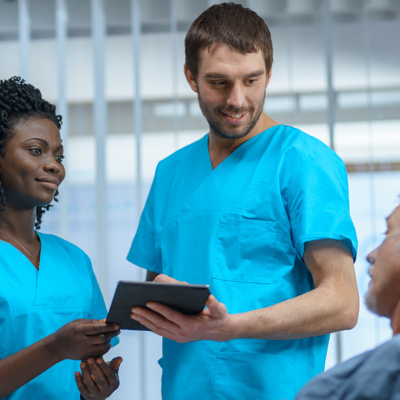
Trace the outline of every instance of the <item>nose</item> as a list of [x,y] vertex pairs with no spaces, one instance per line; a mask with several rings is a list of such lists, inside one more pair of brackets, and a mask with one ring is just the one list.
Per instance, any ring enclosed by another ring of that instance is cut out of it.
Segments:
[[60,164],[55,161],[53,157],[52,157],[47,160],[46,161],[44,165],[44,170],[47,172],[51,173],[56,174],[59,172],[60,172]]
[[231,87],[229,93],[228,92],[227,105],[228,105],[235,108],[241,108],[244,104],[244,91],[243,93],[244,88],[238,83],[234,83]]

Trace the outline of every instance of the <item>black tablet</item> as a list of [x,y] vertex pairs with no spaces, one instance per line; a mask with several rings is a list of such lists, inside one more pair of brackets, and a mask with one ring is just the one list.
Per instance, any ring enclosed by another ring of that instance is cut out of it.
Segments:
[[185,314],[190,314],[194,315],[199,313],[204,309],[206,300],[210,294],[209,285],[180,284],[176,284],[153,282],[143,282],[119,281],[114,296],[106,321],[108,323],[119,323],[120,329],[141,330],[149,330],[145,326],[130,318],[132,306],[138,306],[145,307],[147,303],[151,301],[161,303],[177,310]]

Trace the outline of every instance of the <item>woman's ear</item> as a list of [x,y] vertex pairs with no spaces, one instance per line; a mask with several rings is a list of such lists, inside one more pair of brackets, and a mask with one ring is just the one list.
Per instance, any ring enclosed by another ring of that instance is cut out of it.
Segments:
[[188,83],[192,90],[197,93],[198,92],[197,85],[196,81],[192,73],[189,69],[186,63],[184,65],[184,73]]

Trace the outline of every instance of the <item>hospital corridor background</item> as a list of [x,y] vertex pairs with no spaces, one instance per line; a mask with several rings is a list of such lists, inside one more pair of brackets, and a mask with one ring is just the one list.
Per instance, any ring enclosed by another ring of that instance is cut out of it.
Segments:
[[[185,34],[194,18],[214,2],[203,0],[0,0],[0,80],[19,75],[41,89],[43,97],[55,104],[64,121],[61,131],[65,148],[67,177],[60,191],[60,200],[44,219],[42,231],[56,234],[78,245],[91,257],[107,306],[110,304],[118,280],[144,280],[144,272],[128,262],[126,258],[158,161],[207,133],[207,123],[201,113],[196,96],[187,84],[183,72]],[[363,301],[368,282],[366,254],[381,241],[385,230],[384,219],[399,201],[400,191],[400,6],[400,0],[244,0],[238,2],[254,10],[264,18],[271,30],[275,53],[271,82],[266,92],[265,110],[275,120],[301,129],[332,147],[344,161],[348,172],[351,214],[356,227],[359,241],[358,257],[355,265],[361,301],[359,321],[353,330],[331,335],[326,366],[330,367],[386,340],[392,335],[389,324],[368,312]],[[120,336],[120,344],[105,357],[123,355],[124,361],[120,370],[120,388],[109,398],[114,399],[160,400],[160,384],[161,370],[157,362],[161,355],[161,338],[149,332],[123,331]]]

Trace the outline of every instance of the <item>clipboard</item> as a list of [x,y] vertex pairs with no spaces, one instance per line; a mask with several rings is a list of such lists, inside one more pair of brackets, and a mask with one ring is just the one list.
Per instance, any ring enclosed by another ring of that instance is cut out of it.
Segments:
[[120,329],[139,330],[149,330],[148,328],[136,321],[130,318],[131,312],[131,308],[134,306],[146,307],[146,303],[151,301],[161,303],[174,309],[184,314],[193,315],[200,313],[205,308],[205,303],[210,294],[209,285],[183,284],[176,284],[156,282],[151,282],[119,281],[114,295],[106,321],[108,323],[119,323]]

